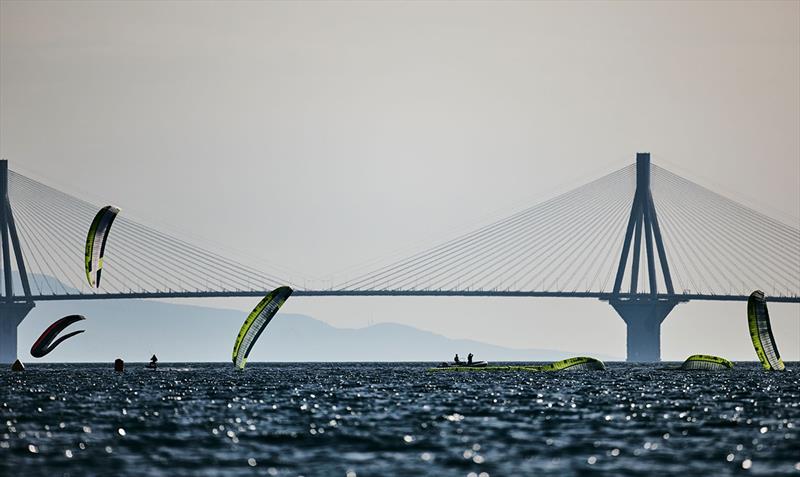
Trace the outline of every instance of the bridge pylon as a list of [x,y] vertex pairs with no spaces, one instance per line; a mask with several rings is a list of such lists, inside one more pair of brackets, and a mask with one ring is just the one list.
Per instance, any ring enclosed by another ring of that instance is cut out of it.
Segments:
[[[12,209],[8,193],[8,165],[7,160],[0,160],[0,233],[2,252],[2,287],[0,291],[0,363],[7,364],[17,359],[17,334],[18,326],[35,306],[32,296]],[[14,267],[11,256],[12,251],[17,273],[22,289],[22,295],[15,295],[14,284]]]
[[[657,362],[661,360],[660,345],[660,331],[661,323],[677,304],[685,300],[675,295],[667,258],[650,186],[650,153],[637,153],[636,168],[636,186],[612,295],[608,301],[626,323],[627,329],[627,362]],[[638,290],[640,265],[642,260],[642,241],[646,247],[644,261],[646,265],[648,290],[644,293]],[[630,261],[630,284],[627,292],[622,290],[626,269]],[[659,294],[659,281],[665,289],[666,293]]]

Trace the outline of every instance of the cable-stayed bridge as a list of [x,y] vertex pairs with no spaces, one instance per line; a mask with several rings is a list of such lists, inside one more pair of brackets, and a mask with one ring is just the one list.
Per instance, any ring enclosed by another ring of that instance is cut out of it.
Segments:
[[83,270],[85,237],[89,226],[99,207],[7,169],[7,161],[0,161],[0,229],[3,265],[0,305],[0,362],[12,362],[17,356],[17,327],[37,301],[140,298],[219,297],[260,296],[283,283],[294,286],[296,296],[502,296],[595,298],[609,302],[626,322],[628,330],[628,361],[656,361],[660,359],[660,324],[677,304],[692,300],[745,301],[753,290],[762,289],[771,301],[800,303],[800,231],[650,163],[650,154],[638,154],[636,163],[494,223],[398,261],[324,289],[307,288],[246,263],[242,263],[126,218],[123,212],[115,221],[106,250],[102,288],[90,288]]

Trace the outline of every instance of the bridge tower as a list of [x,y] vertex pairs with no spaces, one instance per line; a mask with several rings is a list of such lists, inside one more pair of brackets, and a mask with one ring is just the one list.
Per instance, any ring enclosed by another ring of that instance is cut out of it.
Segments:
[[[11,363],[17,359],[17,332],[18,326],[35,305],[31,295],[30,287],[8,193],[8,165],[7,160],[0,160],[0,232],[2,251],[2,290],[0,290],[0,363]],[[15,295],[14,284],[14,271],[18,275],[22,290],[22,295]],[[16,269],[13,268],[11,254],[13,252]]]
[[[637,153],[636,170],[636,188],[633,199],[612,296],[608,301],[627,325],[627,362],[660,362],[660,328],[663,321],[676,305],[684,300],[675,295],[666,254],[650,186],[650,153]],[[638,290],[642,242],[645,246],[645,258],[649,290],[645,293]],[[621,291],[630,255],[630,286],[627,292]],[[667,293],[659,293],[659,280]],[[657,251],[658,263],[655,257]]]

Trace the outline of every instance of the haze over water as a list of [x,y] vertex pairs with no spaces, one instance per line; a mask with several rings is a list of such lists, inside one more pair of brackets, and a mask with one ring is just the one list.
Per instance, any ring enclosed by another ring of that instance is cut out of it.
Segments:
[[[800,223],[800,5],[796,2],[190,2],[1,1],[0,10],[0,154],[15,171],[97,205],[115,204],[129,217],[222,253],[224,246],[284,278],[283,269],[322,280],[321,288],[352,277],[353,268],[422,250],[546,200],[634,162],[636,152],[652,152],[654,163],[797,228]],[[624,356],[625,326],[611,306],[594,300],[480,300],[386,297],[292,299],[283,311],[309,315],[338,327],[362,327],[366,322],[401,323],[459,339],[476,339],[513,348],[555,348]],[[742,316],[741,304],[694,302],[678,305],[664,324],[663,357],[676,361],[699,352],[752,360],[746,328],[730,325],[731,317]],[[785,359],[800,359],[797,305],[775,305],[771,308]],[[138,321],[118,320],[116,329],[95,336],[98,343],[141,330]],[[250,312],[252,299],[189,302]],[[196,348],[184,345],[171,360],[223,360],[223,356],[184,357]],[[284,210],[278,222],[254,219],[275,208]],[[115,248],[111,237],[107,280],[112,280]]]
[[[89,221],[71,221],[65,193],[83,206],[114,204],[124,210],[114,232],[128,219],[242,262],[298,286],[325,289],[477,229],[632,164],[636,153],[649,151],[671,185],[683,178],[798,230],[800,221],[800,1],[490,2],[15,1],[0,0],[0,153],[21,185],[10,199],[24,243],[37,247],[24,258],[46,284],[74,275],[83,286],[83,237]],[[277,321],[261,338],[244,373],[234,371],[228,359],[235,334],[257,299],[251,297],[161,302],[40,302],[20,328],[19,355],[28,368],[19,374],[0,368],[0,475],[238,476],[507,476],[800,475],[800,382],[795,361],[786,373],[768,373],[751,361],[724,372],[680,372],[670,363],[643,366],[610,362],[607,372],[524,373],[431,373],[423,363],[341,363],[311,340],[313,320]],[[359,355],[343,359],[427,359],[472,351],[489,361],[499,360],[497,348],[567,350],[594,356],[624,356],[626,325],[607,302],[561,298],[303,297],[297,294],[280,311],[314,318],[334,327],[319,339]],[[695,301],[678,305],[663,325],[662,358],[676,360],[698,352],[739,360],[755,360],[743,302]],[[142,247],[140,228],[131,225],[129,247],[118,232],[111,236],[104,276],[129,290],[174,288],[164,282],[180,265],[198,263],[197,249],[178,257],[171,238]],[[700,189],[679,187],[674,203],[655,196],[665,235],[687,236],[718,219],[725,234],[717,241],[700,232],[691,240],[665,240],[668,253],[720,248],[754,230],[692,200]],[[676,278],[683,268],[693,293],[713,281],[748,283],[744,294],[773,282],[772,269],[800,270],[787,260],[769,259],[770,270],[748,282],[752,259],[772,241],[767,238],[717,260],[712,252],[672,262]],[[27,348],[55,319],[74,312],[86,315],[86,333],[71,339],[41,361],[30,363]],[[775,335],[785,360],[800,360],[798,304],[770,303]],[[526,281],[577,292],[584,289],[584,271],[548,270],[517,259],[508,261]],[[583,206],[569,207],[605,227],[610,210],[627,220],[628,197],[615,209],[607,189],[581,204],[610,205],[597,213]],[[552,264],[580,250],[536,247],[527,234],[497,236]],[[603,228],[569,230],[568,214],[554,214],[565,221],[530,229],[566,233],[593,251]],[[441,335],[427,355],[419,334],[389,333],[391,340],[360,338],[396,323]],[[492,279],[485,289],[502,289],[494,275],[511,276],[506,262],[490,260],[485,271],[457,267],[457,280],[478,275]],[[113,357],[144,358],[155,352],[166,362],[154,373],[133,362],[119,375],[110,368]],[[176,276],[180,290],[190,282],[212,291],[208,279],[243,275],[210,265],[214,276]],[[269,340],[286,342],[295,325],[295,341],[321,353],[290,355]],[[615,265],[622,245],[590,256]],[[477,340],[497,346],[492,356],[462,341]],[[372,356],[364,341],[401,354]],[[626,228],[608,229],[609,240],[622,240]],[[319,359],[327,363],[263,363]],[[499,241],[482,248],[494,257]],[[99,360],[101,364],[49,363]]]
[[642,366],[612,362],[607,372],[526,373],[430,373],[424,364],[365,363],[361,364],[250,364],[244,372],[236,372],[227,364],[168,364],[154,373],[130,362],[125,373],[115,374],[109,364],[32,365],[25,373],[0,372],[0,473],[7,475],[242,475],[320,476],[431,475],[443,476],[576,475],[799,475],[800,380],[796,372],[766,373],[755,363],[739,363],[731,372],[683,372],[669,369],[676,363]]

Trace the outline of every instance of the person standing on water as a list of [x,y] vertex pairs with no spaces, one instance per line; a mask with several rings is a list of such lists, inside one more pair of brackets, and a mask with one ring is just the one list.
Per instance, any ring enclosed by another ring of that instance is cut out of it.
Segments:
[[473,354],[471,353],[468,354],[468,359],[467,364],[470,365],[473,363]]
[[460,360],[458,354],[455,354],[454,361],[455,364],[460,364]]
[[157,365],[158,359],[155,354],[153,354],[150,360],[148,367],[155,369],[157,368]]

